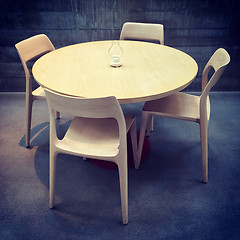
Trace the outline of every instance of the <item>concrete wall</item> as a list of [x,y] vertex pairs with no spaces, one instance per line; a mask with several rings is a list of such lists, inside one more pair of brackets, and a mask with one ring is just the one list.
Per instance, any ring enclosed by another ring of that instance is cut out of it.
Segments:
[[121,28],[124,22],[129,21],[156,23],[162,23],[165,27],[165,44],[184,51],[189,54],[196,60],[199,65],[199,70],[198,77],[187,89],[200,91],[200,76],[204,66],[213,52],[219,47],[223,47],[230,53],[232,61],[214,90],[240,90],[240,63],[239,58],[240,54],[239,33],[238,26],[239,18],[238,1],[230,0],[223,1],[203,0],[200,1],[190,0],[75,0],[3,0],[0,3],[0,91],[25,91],[25,85],[24,73],[14,45],[18,42],[35,34],[44,33],[48,35],[55,46],[57,48],[72,44],[95,40],[118,39],[120,35]]

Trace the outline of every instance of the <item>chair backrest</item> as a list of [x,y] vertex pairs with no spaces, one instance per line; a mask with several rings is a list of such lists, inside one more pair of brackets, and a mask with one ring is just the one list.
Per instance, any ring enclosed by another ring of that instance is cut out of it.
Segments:
[[[225,49],[221,48],[218,48],[214,53],[209,60],[204,69],[202,75],[202,93],[200,99],[200,118],[203,119],[209,119],[210,115],[210,104],[207,100],[209,97],[209,92],[211,89],[217,82],[221,76],[226,67],[229,63],[230,61],[230,57],[228,53]],[[209,76],[208,78],[209,71],[213,68],[214,72],[210,79],[208,80]]]
[[[109,97],[99,98],[85,98],[73,97],[56,93],[47,89],[44,89],[48,104],[50,116],[50,125],[50,130],[56,137],[55,113],[56,111],[78,117],[93,118],[113,118],[117,121],[119,128],[119,134],[120,144],[119,148],[124,144],[126,144],[126,125],[124,116],[120,105],[117,99],[113,96]],[[55,129],[51,129],[52,125]]]
[[[226,67],[229,63],[230,61],[230,57],[228,53],[225,49],[221,48],[220,48],[216,50],[209,60],[204,69],[202,75],[202,96],[200,97],[207,97],[208,94],[211,89],[217,82],[221,76]],[[210,79],[208,81],[208,76],[209,72],[212,68],[214,71],[214,72]]]
[[17,50],[23,66],[25,73],[27,82],[30,78],[30,74],[26,64],[26,62],[44,53],[49,52],[55,50],[55,48],[49,39],[45,34],[41,34],[34,36],[24,40],[16,44],[15,46]]
[[155,41],[159,41],[163,46],[164,42],[164,28],[162,24],[141,23],[132,22],[125,22],[123,26],[121,31],[120,40],[131,39],[142,40],[146,40],[151,41],[151,40]]

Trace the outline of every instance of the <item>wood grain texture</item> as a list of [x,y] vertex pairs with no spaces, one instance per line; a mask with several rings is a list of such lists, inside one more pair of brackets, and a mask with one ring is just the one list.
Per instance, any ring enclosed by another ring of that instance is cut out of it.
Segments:
[[134,41],[119,41],[123,52],[121,59],[123,65],[119,68],[112,68],[110,65],[110,56],[108,51],[113,41],[104,41],[78,44],[59,49],[40,58],[33,66],[33,74],[37,82],[48,89],[67,95],[83,97],[101,97],[114,96],[122,103],[139,102],[159,98],[183,89],[190,84],[197,74],[198,67],[194,59],[182,52],[172,48],[157,44]]

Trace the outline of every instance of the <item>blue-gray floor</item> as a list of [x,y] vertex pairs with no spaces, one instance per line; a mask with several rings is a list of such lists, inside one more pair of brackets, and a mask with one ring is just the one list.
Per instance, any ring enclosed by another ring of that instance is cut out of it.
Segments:
[[[49,129],[47,105],[45,101],[34,102],[33,111],[32,141],[29,149],[24,148],[25,132],[25,111],[23,94],[0,94],[0,111],[1,115],[0,134],[0,239],[130,239],[236,239],[240,239],[240,133],[239,129],[240,117],[240,92],[233,93],[211,93],[211,117],[209,127],[209,184],[202,184],[201,153],[199,135],[199,126],[195,123],[163,118],[155,118],[155,128],[149,139],[151,147],[148,157],[141,165],[139,170],[129,169],[129,224],[125,226],[121,224],[121,212],[118,174],[117,170],[104,169],[80,158],[61,154],[58,158],[56,195],[56,209],[50,210],[48,206],[48,175]],[[131,104],[123,106],[125,112],[134,112],[137,116],[139,128],[142,104]],[[59,128],[64,130],[70,119],[63,115],[59,123]]]

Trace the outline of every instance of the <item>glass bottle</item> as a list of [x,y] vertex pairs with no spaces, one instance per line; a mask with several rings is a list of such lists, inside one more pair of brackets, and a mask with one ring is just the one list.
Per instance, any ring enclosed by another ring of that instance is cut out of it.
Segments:
[[111,56],[110,62],[110,66],[114,67],[118,67],[122,66],[121,60],[121,56],[123,52],[123,49],[122,49],[118,40],[114,40],[113,42],[112,40],[112,44],[109,50],[110,58]]

